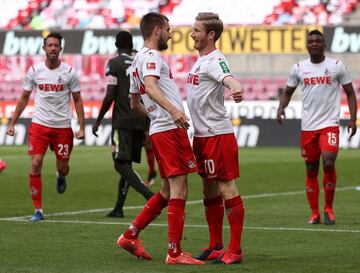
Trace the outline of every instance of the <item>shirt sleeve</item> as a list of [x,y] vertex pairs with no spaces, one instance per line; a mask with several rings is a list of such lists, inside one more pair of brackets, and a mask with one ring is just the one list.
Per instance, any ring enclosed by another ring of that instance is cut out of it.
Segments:
[[70,72],[70,75],[69,88],[72,93],[79,92],[80,92],[81,88],[79,79],[75,70],[73,68]]
[[150,51],[148,52],[147,52],[143,59],[141,66],[142,77],[144,78],[147,76],[154,76],[158,78],[160,78],[162,60],[159,52],[154,51]]
[[117,77],[116,73],[112,68],[111,62],[109,62],[106,67],[105,73],[106,79],[106,81],[107,85],[118,85]]
[[25,77],[23,85],[23,90],[28,92],[32,92],[36,84],[34,80],[35,78],[35,71],[33,67],[34,66],[31,66],[28,71]]
[[220,58],[214,57],[213,59],[209,60],[209,62],[207,68],[207,72],[210,77],[218,82],[222,82],[225,77],[230,76],[232,75],[230,71],[229,65],[226,59],[224,58],[218,57]]
[[287,82],[287,86],[295,88],[299,84],[299,80],[297,75],[298,69],[299,68],[298,64],[294,64],[290,71],[290,73]]
[[339,62],[339,71],[338,78],[339,82],[341,85],[345,85],[351,83],[351,79],[347,70],[345,66],[342,62]]
[[131,70],[130,77],[130,85],[129,92],[135,94],[140,93],[137,86],[136,80],[134,76],[133,69],[132,71],[133,67]]

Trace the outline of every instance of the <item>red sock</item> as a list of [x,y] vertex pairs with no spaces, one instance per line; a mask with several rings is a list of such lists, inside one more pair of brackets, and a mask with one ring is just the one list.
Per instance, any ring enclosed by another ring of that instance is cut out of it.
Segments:
[[30,173],[29,177],[30,191],[34,207],[36,208],[34,209],[41,209],[42,207],[42,186],[41,175],[31,175]]
[[124,234],[124,237],[128,239],[133,239],[137,238],[140,231],[142,230],[152,221],[160,214],[162,209],[167,206],[168,203],[166,199],[162,196],[160,192],[158,192],[158,193],[152,196],[147,202],[142,210],[138,215]]
[[311,209],[313,214],[319,214],[319,194],[318,175],[318,171],[307,171],[306,174],[306,193],[309,205]]
[[155,170],[154,161],[155,163],[155,156],[152,148],[148,149],[150,148],[145,148],[146,152],[146,156],[149,169],[149,174],[153,173]]
[[209,247],[213,249],[218,249],[223,247],[222,235],[222,231],[224,214],[224,206],[222,197],[220,195],[216,197],[209,199],[203,199],[205,210],[206,220],[207,220],[210,238]]
[[185,200],[181,199],[170,199],[168,203],[168,236],[169,246],[168,253],[171,257],[175,258],[179,256],[182,252],[180,243],[182,238],[184,225],[185,211]]
[[328,210],[332,210],[333,208],[333,203],[336,185],[336,180],[337,180],[335,167],[333,168],[325,167],[323,171],[324,171],[323,183],[325,199],[325,212]]
[[240,195],[237,196],[231,199],[225,200],[225,206],[227,214],[228,221],[230,226],[230,241],[227,249],[240,255],[241,251],[241,243],[242,233],[244,218],[244,209],[242,200],[240,196]]

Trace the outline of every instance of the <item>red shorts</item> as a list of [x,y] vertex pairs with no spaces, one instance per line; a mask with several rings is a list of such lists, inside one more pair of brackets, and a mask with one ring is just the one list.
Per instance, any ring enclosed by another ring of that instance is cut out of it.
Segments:
[[184,129],[172,129],[172,130],[156,133],[150,136],[151,144],[152,142],[153,149],[157,162],[161,178],[164,179],[169,177],[191,173],[197,171],[196,161],[193,153],[191,147],[186,130]]
[[38,154],[45,155],[47,150],[48,146],[54,151],[58,160],[69,160],[70,156],[73,146],[73,132],[71,128],[52,128],[48,127],[35,123],[31,123],[29,130],[29,134],[28,147],[29,145],[28,154],[31,155]]
[[208,181],[230,181],[240,176],[238,157],[238,146],[234,133],[229,134],[220,135],[209,137],[194,137],[193,144],[194,153],[197,160],[198,170],[199,175],[207,178]]
[[316,161],[320,159],[321,152],[325,151],[337,154],[339,147],[339,126],[332,126],[334,127],[329,127],[318,130],[312,131],[301,131],[301,154],[303,158],[304,158],[306,162]]

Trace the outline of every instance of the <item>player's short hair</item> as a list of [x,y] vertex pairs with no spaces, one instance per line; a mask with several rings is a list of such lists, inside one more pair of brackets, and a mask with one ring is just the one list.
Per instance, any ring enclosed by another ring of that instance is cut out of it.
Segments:
[[60,44],[61,45],[63,37],[62,37],[60,33],[54,32],[49,33],[44,39],[43,42],[44,47],[46,44],[46,42],[48,38],[54,38],[59,40]]
[[165,21],[169,21],[167,17],[159,13],[153,12],[152,12],[145,14],[141,19],[140,24],[140,28],[143,38],[146,39],[150,37],[155,26],[162,27],[164,26],[165,22]]
[[130,51],[133,47],[133,42],[131,33],[130,33],[127,31],[119,31],[116,36],[116,40],[115,44],[118,49],[130,49]]
[[204,24],[204,28],[205,26],[206,33],[213,31],[215,32],[215,41],[217,41],[220,37],[223,31],[223,23],[222,21],[217,14],[210,12],[200,12],[195,19],[198,21],[202,21]]
[[309,32],[307,37],[309,38],[309,37],[313,35],[317,35],[322,37],[323,44],[326,44],[325,38],[322,32],[316,29],[312,30]]

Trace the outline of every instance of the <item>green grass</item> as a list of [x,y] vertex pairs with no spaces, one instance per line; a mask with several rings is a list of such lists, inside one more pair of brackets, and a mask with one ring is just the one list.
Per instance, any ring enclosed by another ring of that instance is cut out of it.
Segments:
[[[33,223],[27,221],[0,220],[0,272],[42,273],[113,272],[119,273],[146,272],[289,272],[360,272],[360,192],[353,189],[338,190],[336,194],[335,207],[337,224],[333,226],[318,225],[310,226],[306,223],[310,214],[304,193],[253,198],[251,196],[266,193],[295,192],[304,191],[304,164],[299,154],[299,149],[276,148],[240,149],[241,178],[237,182],[244,200],[246,211],[242,245],[246,255],[243,263],[238,265],[222,267],[211,265],[201,266],[168,266],[164,264],[167,246],[166,212],[163,214],[141,234],[147,249],[153,255],[153,261],[140,261],[124,251],[116,247],[115,241],[139,211],[139,209],[125,209],[126,218],[120,219],[110,219],[105,217],[107,210],[99,212],[57,216],[45,216],[46,220],[40,223]],[[68,178],[68,187],[66,193],[62,195],[57,194],[55,187],[55,156],[48,151],[43,168],[43,206],[45,214],[96,209],[111,208],[115,203],[118,176],[113,169],[111,156],[109,147],[76,147],[71,158],[71,172]],[[30,164],[25,147],[1,147],[0,155],[8,164],[8,168],[0,174],[0,218],[31,215],[33,211],[28,186],[28,172]],[[208,236],[202,204],[187,204],[183,248],[187,251],[195,253],[207,245]],[[338,188],[360,185],[359,169],[360,155],[359,150],[341,150],[337,162]],[[193,173],[189,178],[189,200],[201,200],[201,185],[199,177]],[[131,189],[125,206],[140,206],[144,204],[144,198]],[[134,166],[140,175],[145,178],[147,171],[146,163]],[[228,227],[225,219],[224,241],[228,242]],[[160,184],[158,179],[152,190],[159,190]],[[323,207],[323,196],[321,192],[320,203]]]

